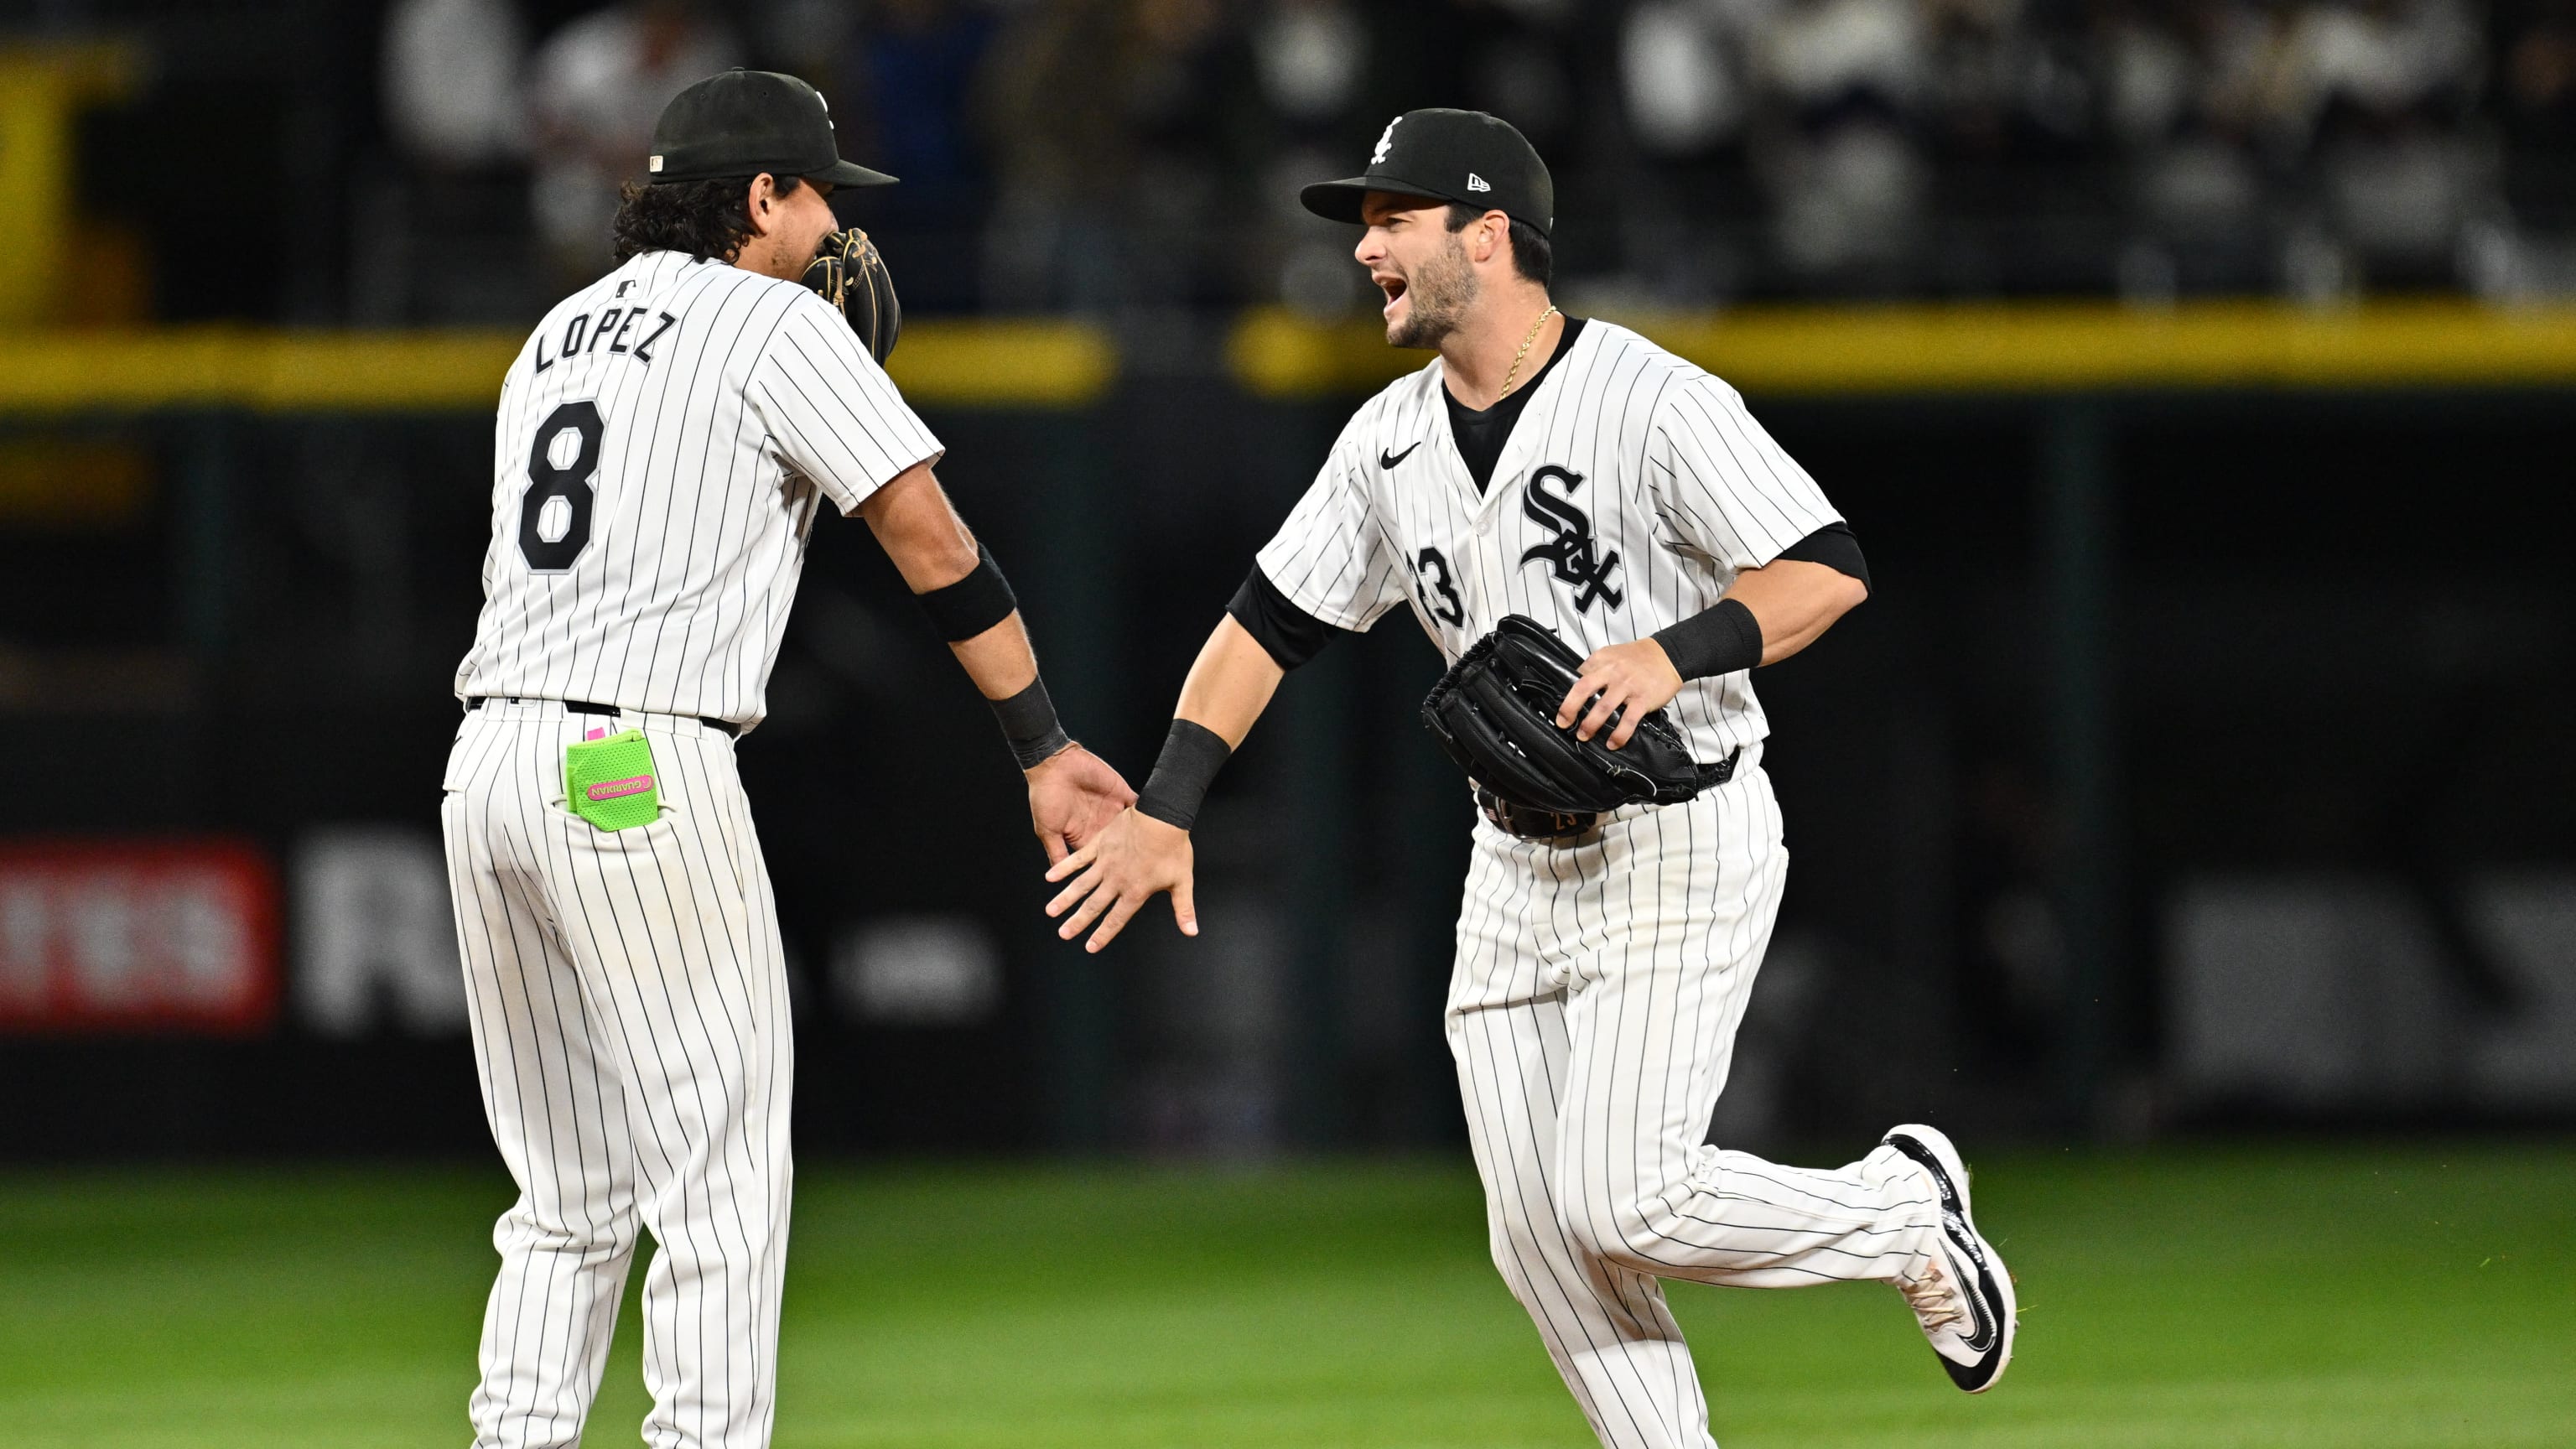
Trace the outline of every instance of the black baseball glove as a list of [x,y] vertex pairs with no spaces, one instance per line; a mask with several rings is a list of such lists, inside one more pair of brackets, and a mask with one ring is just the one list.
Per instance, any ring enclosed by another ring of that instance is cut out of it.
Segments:
[[887,266],[875,245],[861,229],[852,228],[826,237],[815,260],[805,270],[802,281],[842,312],[859,338],[881,365],[895,349],[901,326],[901,311]]
[[1557,709],[1580,678],[1582,659],[1550,629],[1525,616],[1511,615],[1461,656],[1423,703],[1423,721],[1444,751],[1482,787],[1514,805],[1545,812],[1580,813],[1608,811],[1634,802],[1679,803],[1726,776],[1728,764],[1704,766],[1692,760],[1682,736],[1660,710],[1647,714],[1622,749],[1608,748],[1609,726],[1587,742],[1555,723]]

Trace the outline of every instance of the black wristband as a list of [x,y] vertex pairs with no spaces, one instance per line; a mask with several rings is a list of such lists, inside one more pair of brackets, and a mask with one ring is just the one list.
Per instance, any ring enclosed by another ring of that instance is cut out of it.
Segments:
[[952,583],[915,596],[945,640],[954,643],[971,639],[1006,620],[1017,608],[1016,597],[986,548],[979,542],[978,564],[970,573]]
[[1175,719],[1154,769],[1139,794],[1135,807],[1140,813],[1189,831],[1214,779],[1230,757],[1231,749],[1217,733],[1187,719]]
[[1724,675],[1760,665],[1764,646],[1760,625],[1748,607],[1731,598],[1722,598],[1712,607],[1653,634],[1685,681]]
[[1008,743],[1023,770],[1031,769],[1071,746],[1073,742],[1063,728],[1042,679],[1038,679],[1009,698],[989,701]]

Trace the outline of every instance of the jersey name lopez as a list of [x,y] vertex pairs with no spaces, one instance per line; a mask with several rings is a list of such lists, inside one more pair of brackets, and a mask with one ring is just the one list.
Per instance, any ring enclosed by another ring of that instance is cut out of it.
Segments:
[[[1733,387],[1628,330],[1588,319],[1565,357],[1539,380],[1481,497],[1451,435],[1439,361],[1388,387],[1353,415],[1312,487],[1258,558],[1261,571],[1297,606],[1335,627],[1364,630],[1396,605],[1405,604],[1452,661],[1507,614],[1522,613],[1554,628],[1580,653],[1641,638],[1713,605],[1741,570],[1766,565],[1805,536],[1841,519],[1813,480],[1751,417]],[[1668,709],[1698,758],[1708,761],[1763,738],[1767,728],[1746,674],[1690,682]]]
[[557,306],[530,336],[504,382],[496,423],[491,534],[476,641],[457,672],[457,694],[589,701],[646,711],[757,722],[817,510],[826,502],[845,513],[940,447],[837,312],[804,286],[672,252],[641,254]]

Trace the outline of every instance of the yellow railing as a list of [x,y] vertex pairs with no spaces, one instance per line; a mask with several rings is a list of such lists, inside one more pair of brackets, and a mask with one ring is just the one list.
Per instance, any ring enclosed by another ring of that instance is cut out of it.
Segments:
[[[1618,318],[1756,396],[1927,393],[2044,393],[2089,390],[2576,387],[2576,309],[2500,310],[2453,302],[2388,303],[2324,312],[2260,303],[2201,304],[2155,313],[2097,304],[1763,309]],[[150,330],[0,332],[0,416],[229,406],[261,411],[475,411],[489,407],[522,335],[495,331],[334,332],[192,327]],[[1099,399],[1114,384],[1120,359],[1108,334],[1085,321],[925,320],[907,329],[890,371],[911,399],[924,406],[1068,409]],[[1339,396],[1368,391],[1426,362],[1428,353],[1389,349],[1372,323],[1318,326],[1264,309],[1241,317],[1230,340],[1229,367],[1246,389],[1264,396]]]
[[[235,406],[262,411],[454,411],[489,409],[525,334],[499,331],[301,332],[207,327],[128,332],[65,331],[0,334],[0,415]],[[906,329],[890,370],[907,395],[923,405],[1069,407],[1100,397],[1115,379],[1116,349],[1100,329],[1072,321],[924,321]]]
[[[2382,302],[2338,311],[2259,302],[2194,304],[2160,312],[2099,304],[1753,308],[1710,314],[1620,315],[1619,320],[1751,393],[1768,395],[2247,388],[2576,386],[2576,308],[2510,310],[2447,302]],[[1275,397],[1368,391],[1423,365],[1429,353],[1388,349],[1374,322],[1318,327],[1275,309],[1247,314],[1231,338],[1230,361],[1237,378],[1254,391]]]

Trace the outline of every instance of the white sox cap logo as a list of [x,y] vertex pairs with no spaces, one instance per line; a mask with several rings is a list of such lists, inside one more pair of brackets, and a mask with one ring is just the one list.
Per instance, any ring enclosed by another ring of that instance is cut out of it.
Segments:
[[1391,121],[1377,142],[1372,152],[1369,163],[1373,167],[1384,162],[1389,152],[1395,127],[1401,123],[1403,117],[1399,116]]

